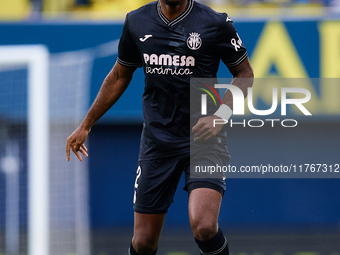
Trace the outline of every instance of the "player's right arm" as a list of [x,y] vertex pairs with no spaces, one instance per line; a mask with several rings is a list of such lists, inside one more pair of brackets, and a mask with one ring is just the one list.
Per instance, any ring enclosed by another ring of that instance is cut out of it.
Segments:
[[70,150],[74,151],[73,152],[80,161],[83,161],[80,153],[87,157],[87,149],[84,143],[92,127],[117,101],[124,92],[128,86],[131,80],[136,67],[127,67],[120,64],[117,62],[104,80],[102,85],[95,99],[86,116],[82,122],[74,132],[67,138],[66,153],[68,162],[70,159]]

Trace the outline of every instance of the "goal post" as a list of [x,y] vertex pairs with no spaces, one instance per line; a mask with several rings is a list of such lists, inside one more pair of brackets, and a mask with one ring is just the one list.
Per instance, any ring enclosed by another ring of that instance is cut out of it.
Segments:
[[90,238],[89,199],[89,184],[88,180],[89,162],[86,158],[81,162],[74,160],[66,163],[65,146],[67,137],[73,132],[87,112],[89,105],[92,68],[95,57],[92,48],[75,51],[52,53],[43,45],[0,46],[0,254],[57,255],[89,255],[91,251]]
[[0,66],[4,64],[17,65],[23,65],[27,66],[28,104],[28,122],[27,126],[28,132],[28,229],[28,255],[49,255],[49,126],[48,101],[49,95],[48,91],[49,73],[49,53],[47,48],[42,45],[25,45],[21,46],[0,46]]

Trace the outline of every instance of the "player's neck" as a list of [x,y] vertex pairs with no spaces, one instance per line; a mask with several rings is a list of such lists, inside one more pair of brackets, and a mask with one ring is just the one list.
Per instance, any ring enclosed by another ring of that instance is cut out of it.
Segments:
[[[188,5],[189,1],[190,0],[160,0],[161,6],[161,10],[162,12],[169,21],[173,20],[183,13],[186,9]],[[176,5],[173,3],[177,2],[177,4]]]

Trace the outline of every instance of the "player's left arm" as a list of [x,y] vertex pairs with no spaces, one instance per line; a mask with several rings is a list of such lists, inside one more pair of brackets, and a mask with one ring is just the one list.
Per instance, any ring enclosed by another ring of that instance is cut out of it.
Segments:
[[[233,76],[232,85],[234,85],[241,89],[244,95],[245,99],[247,95],[247,89],[252,86],[254,76],[253,71],[248,58],[247,58],[240,64],[234,67],[229,67],[229,70]],[[194,140],[197,141],[203,141],[207,140],[212,137],[217,135],[222,129],[223,125],[214,125],[214,119],[222,118],[215,115],[211,115],[206,117],[200,118],[196,125],[192,129],[192,133],[193,131],[195,137]],[[227,90],[222,100],[222,108],[224,104],[224,107],[228,107],[233,111],[233,97],[231,91]]]
[[[217,36],[216,49],[223,63],[226,65],[233,76],[232,84],[240,88],[246,98],[247,95],[247,88],[252,86],[254,74],[248,58],[246,49],[231,20],[226,14],[221,14],[217,31]],[[232,114],[233,106],[233,97],[231,91],[227,90],[222,100],[222,104],[219,108],[213,115],[201,118],[192,129],[195,136],[195,141],[202,140],[206,140],[218,134],[224,125],[214,125],[214,119],[219,119],[217,118],[228,120]]]
[[[244,94],[244,98],[246,98],[248,93],[247,92],[249,87],[252,87],[253,83],[254,75],[253,70],[250,63],[248,56],[242,63],[234,67],[229,67],[229,70],[233,76],[233,80],[232,80],[231,84],[236,86],[240,88]],[[233,109],[233,98],[232,94],[230,90],[227,90],[222,100],[222,103],[228,106],[232,111]]]

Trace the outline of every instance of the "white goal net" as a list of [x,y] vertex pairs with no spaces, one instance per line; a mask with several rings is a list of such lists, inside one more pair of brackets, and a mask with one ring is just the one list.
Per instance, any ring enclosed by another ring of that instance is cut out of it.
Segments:
[[66,163],[65,147],[66,139],[79,123],[88,108],[90,77],[93,59],[91,51],[66,52],[57,54],[50,54],[44,46],[0,46],[0,255],[11,255],[27,254],[32,255],[90,255],[88,192],[88,164],[86,160],[79,162],[72,160]]

